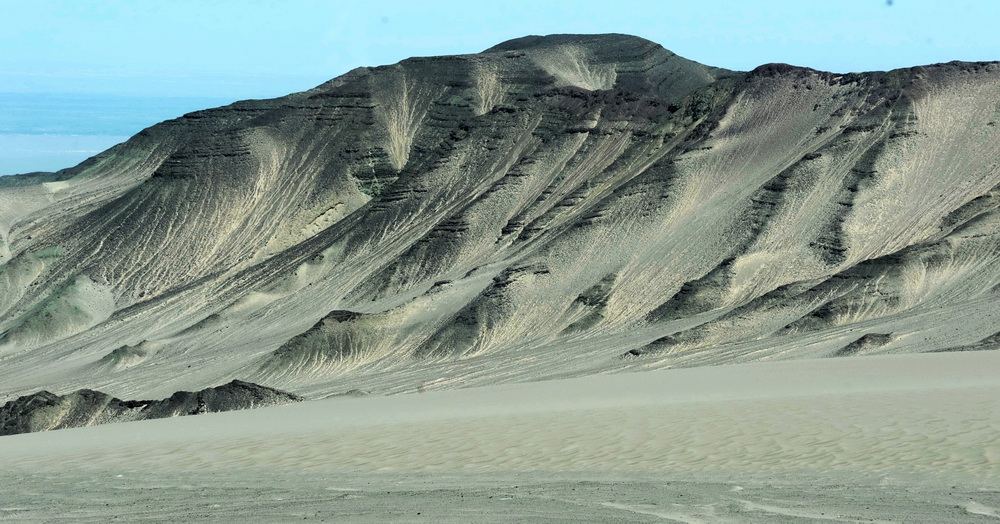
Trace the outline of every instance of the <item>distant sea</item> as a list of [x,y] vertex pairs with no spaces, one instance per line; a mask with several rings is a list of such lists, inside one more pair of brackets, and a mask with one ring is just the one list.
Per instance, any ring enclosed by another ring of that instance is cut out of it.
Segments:
[[100,95],[0,93],[0,176],[35,171],[54,171],[72,166],[127,139],[145,128],[164,120],[175,118],[192,111],[214,107],[231,103],[233,99],[189,97],[165,97],[161,98]]

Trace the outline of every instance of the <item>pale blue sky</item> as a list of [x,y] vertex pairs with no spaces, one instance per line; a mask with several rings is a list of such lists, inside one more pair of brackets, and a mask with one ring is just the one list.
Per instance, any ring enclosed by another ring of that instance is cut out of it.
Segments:
[[357,66],[392,63],[407,57],[476,52],[510,38],[531,34],[617,32],[646,37],[683,56],[711,65],[744,70],[766,62],[785,62],[838,72],[885,69],[952,60],[1000,60],[1000,1],[940,0],[854,0],[806,1],[749,0],[651,1],[603,0],[599,2],[548,0],[491,2],[451,1],[187,0],[0,0],[0,92],[65,93],[237,98],[275,96],[312,87]]

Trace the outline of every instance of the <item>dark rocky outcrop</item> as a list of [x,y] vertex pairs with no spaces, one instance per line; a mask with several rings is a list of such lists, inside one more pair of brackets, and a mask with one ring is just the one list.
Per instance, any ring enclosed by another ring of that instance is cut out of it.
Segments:
[[867,333],[856,340],[836,351],[833,355],[838,357],[869,353],[890,343],[895,339],[892,333]]
[[231,383],[194,392],[181,391],[164,400],[121,400],[99,391],[83,389],[62,396],[46,391],[42,391],[12,400],[0,407],[0,435],[6,435],[95,425],[99,424],[162,418],[247,409],[303,401],[302,397],[275,389],[234,379]]

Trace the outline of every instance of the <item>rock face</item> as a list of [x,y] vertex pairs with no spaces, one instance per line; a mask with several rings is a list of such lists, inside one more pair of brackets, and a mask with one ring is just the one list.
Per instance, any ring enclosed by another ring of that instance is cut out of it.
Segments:
[[301,401],[301,397],[278,390],[237,380],[227,384],[194,392],[179,391],[167,399],[147,401],[120,400],[102,392],[85,389],[61,396],[45,391],[17,398],[0,407],[0,435],[4,435],[78,427],[107,423],[162,418],[246,409],[291,403]]
[[[391,66],[357,69],[313,89],[274,100],[246,101],[165,121],[68,171],[0,178],[0,378],[7,396],[45,388],[67,390],[108,383],[117,395],[157,395],[204,387],[234,375],[319,397],[353,389],[385,393],[624,370],[769,359],[942,350],[972,344],[996,332],[1000,284],[1000,63],[950,63],[876,73],[835,74],[774,63],[738,73],[690,62],[647,40],[621,35],[561,35],[517,39],[473,55],[409,59]],[[850,345],[868,333],[893,335],[857,346]]]

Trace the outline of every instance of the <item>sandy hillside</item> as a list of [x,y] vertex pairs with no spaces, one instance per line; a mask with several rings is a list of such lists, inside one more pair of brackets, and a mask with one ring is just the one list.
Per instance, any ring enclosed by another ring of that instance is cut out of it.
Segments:
[[624,35],[558,35],[511,40],[477,54],[409,59],[393,65],[359,68],[308,91],[195,112],[146,129],[128,141],[67,171],[0,178],[0,401],[44,389],[60,395],[86,388],[124,399],[156,399],[242,380],[317,399],[357,389],[379,394],[519,382],[611,372],[780,359],[903,353],[995,347],[1000,281],[998,190],[1000,186],[1000,67],[995,63],[949,63],[874,73],[834,74],[775,63],[739,73],[690,62],[649,41]]

